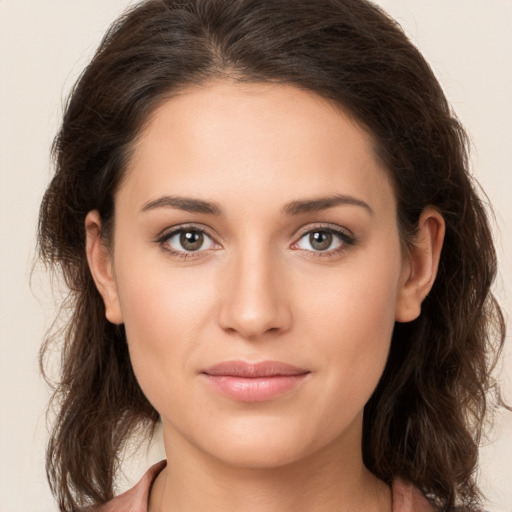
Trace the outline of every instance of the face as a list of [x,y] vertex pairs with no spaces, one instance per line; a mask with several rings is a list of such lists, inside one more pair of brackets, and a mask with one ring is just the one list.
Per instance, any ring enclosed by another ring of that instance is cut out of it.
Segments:
[[162,417],[166,445],[177,450],[193,450],[239,466],[276,466],[313,455],[328,447],[359,448],[363,409],[384,370],[395,320],[404,313],[403,296],[411,271],[402,253],[397,226],[395,198],[390,180],[374,155],[371,138],[353,121],[320,97],[287,85],[238,84],[216,81],[201,87],[191,88],[163,103],[154,113],[136,145],[123,182],[115,198],[115,227],[107,273],[112,281],[101,288],[111,321],[124,322],[134,371],[143,391]]

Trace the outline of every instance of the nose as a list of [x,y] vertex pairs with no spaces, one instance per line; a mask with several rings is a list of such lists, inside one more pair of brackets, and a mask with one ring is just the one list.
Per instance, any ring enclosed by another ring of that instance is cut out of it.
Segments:
[[274,257],[265,250],[249,250],[229,261],[230,267],[223,281],[221,294],[222,298],[219,316],[219,324],[225,331],[237,334],[248,340],[255,340],[271,333],[275,335],[286,331],[290,328],[292,321],[291,311],[282,271]]

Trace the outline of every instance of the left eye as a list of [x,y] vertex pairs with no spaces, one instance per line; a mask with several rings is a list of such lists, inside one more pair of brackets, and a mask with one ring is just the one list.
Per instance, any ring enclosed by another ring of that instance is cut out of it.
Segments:
[[196,252],[209,249],[214,246],[213,240],[203,231],[196,229],[181,229],[170,234],[165,242],[174,252]]
[[341,234],[328,230],[313,230],[304,234],[297,243],[297,247],[304,250],[320,252],[334,250],[342,246],[345,242]]

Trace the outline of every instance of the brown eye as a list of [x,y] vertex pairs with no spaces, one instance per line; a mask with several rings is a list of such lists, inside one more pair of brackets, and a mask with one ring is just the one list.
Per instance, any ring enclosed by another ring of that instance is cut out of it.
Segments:
[[312,229],[304,233],[298,241],[294,244],[295,248],[315,253],[319,253],[323,252],[328,253],[334,252],[347,246],[353,245],[355,242],[354,237],[344,231],[331,228],[322,229],[318,228],[316,229]]
[[333,234],[329,232],[323,231],[316,231],[309,234],[309,242],[311,246],[314,250],[320,251],[324,251],[330,248],[333,238]]
[[188,228],[180,228],[164,236],[159,242],[165,245],[171,252],[178,253],[182,253],[199,252],[213,248],[216,245],[210,236],[200,229]]
[[180,243],[183,248],[187,251],[195,251],[199,250],[202,246],[204,241],[204,236],[202,232],[194,231],[183,231],[180,235]]

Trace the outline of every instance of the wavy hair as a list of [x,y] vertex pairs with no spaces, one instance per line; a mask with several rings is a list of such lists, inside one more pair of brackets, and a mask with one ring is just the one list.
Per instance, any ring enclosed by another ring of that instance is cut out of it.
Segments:
[[491,375],[505,340],[503,315],[490,289],[496,273],[496,257],[485,206],[468,171],[468,141],[431,69],[394,20],[367,0],[148,0],[128,11],[111,26],[95,55],[73,88],[53,150],[56,172],[42,200],[39,224],[39,252],[44,263],[62,274],[70,291],[68,299],[72,312],[64,332],[48,334],[41,352],[42,367],[49,347],[58,342],[62,369],[53,398],[59,409],[47,453],[47,474],[61,511],[76,512],[112,499],[121,450],[133,433],[144,431],[151,434],[160,417],[139,388],[131,367],[124,330],[106,321],[103,302],[94,284],[86,261],[84,218],[91,209],[99,210],[107,239],[114,213],[113,200],[138,133],[154,109],[178,90],[219,77],[237,81],[291,84],[329,100],[351,116],[372,135],[377,153],[392,178],[397,196],[399,228],[404,246],[413,244],[420,212],[429,205],[439,210],[447,225],[438,276],[417,320],[395,326],[388,363],[378,386],[365,408],[363,430],[363,459],[369,470],[388,484],[399,476],[415,484],[443,512],[458,504],[472,506],[482,501],[475,474],[489,393],[498,389]]

